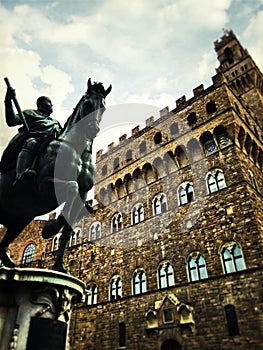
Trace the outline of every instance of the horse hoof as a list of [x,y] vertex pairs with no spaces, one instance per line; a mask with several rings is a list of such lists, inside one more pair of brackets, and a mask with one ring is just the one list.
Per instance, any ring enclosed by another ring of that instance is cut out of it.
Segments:
[[58,233],[63,226],[63,223],[55,219],[54,219],[50,221],[46,223],[46,224],[42,230],[42,236],[45,240],[46,239],[50,238]]
[[70,273],[63,265],[59,264],[54,264],[52,268],[52,270],[60,272],[65,274],[70,275]]
[[8,252],[7,248],[3,247],[0,247],[0,259],[5,267],[12,268],[16,267],[16,265],[9,257],[7,253]]

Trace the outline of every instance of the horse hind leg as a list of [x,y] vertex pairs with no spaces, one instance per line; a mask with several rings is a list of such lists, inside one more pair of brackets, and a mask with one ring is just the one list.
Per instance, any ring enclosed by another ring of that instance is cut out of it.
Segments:
[[8,247],[18,236],[22,231],[24,228],[31,220],[11,226],[8,227],[5,235],[0,244],[0,259],[5,267],[12,268],[14,268],[16,265],[10,257],[9,258],[8,251]]
[[73,230],[70,225],[66,223],[63,229],[62,233],[59,247],[54,265],[52,267],[53,270],[61,272],[66,274],[70,274],[68,270],[65,267],[65,263],[64,259],[67,246],[73,231]]

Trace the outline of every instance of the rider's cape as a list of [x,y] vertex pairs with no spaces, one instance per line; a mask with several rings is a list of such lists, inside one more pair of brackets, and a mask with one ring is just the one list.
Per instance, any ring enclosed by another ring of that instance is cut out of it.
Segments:
[[4,151],[0,162],[0,171],[2,174],[7,172],[14,168],[15,168],[18,155],[24,143],[28,137],[28,135],[27,134],[23,132],[19,132],[12,138],[7,147]]

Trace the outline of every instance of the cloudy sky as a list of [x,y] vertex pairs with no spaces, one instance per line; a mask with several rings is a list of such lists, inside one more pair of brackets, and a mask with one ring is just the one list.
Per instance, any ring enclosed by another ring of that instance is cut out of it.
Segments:
[[[80,97],[86,89],[86,81],[90,77],[95,81],[101,81],[107,86],[111,83],[114,87],[107,99],[107,105],[113,112],[102,127],[117,130],[118,137],[149,117],[150,109],[142,113],[133,108],[133,104],[141,104],[160,109],[168,105],[172,110],[175,105],[175,100],[184,95],[189,99],[192,95],[192,89],[203,83],[205,87],[209,86],[218,65],[212,42],[221,37],[224,29],[232,29],[243,45],[250,53],[262,71],[263,65],[263,0],[92,0],[0,0],[1,59],[0,74],[0,100],[4,100],[6,88],[2,78],[8,76],[15,89],[22,109],[35,108],[35,101],[38,96],[45,95],[51,97],[54,105],[54,117],[63,124]],[[3,110],[4,103],[0,103],[0,153],[15,130],[5,126]],[[99,146],[104,147],[108,142],[107,138],[98,136]]]

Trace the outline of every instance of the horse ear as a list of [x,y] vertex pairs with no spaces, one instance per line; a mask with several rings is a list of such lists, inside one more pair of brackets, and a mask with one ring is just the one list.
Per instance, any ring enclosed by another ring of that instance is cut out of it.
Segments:
[[88,89],[88,92],[92,87],[91,78],[89,78],[88,81],[87,85]]
[[112,85],[110,85],[107,89],[104,94],[104,98],[105,97],[110,93],[112,89]]

